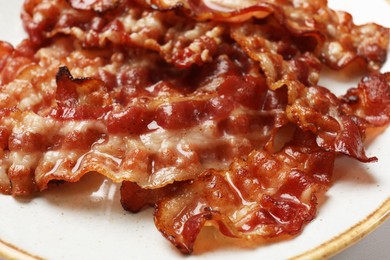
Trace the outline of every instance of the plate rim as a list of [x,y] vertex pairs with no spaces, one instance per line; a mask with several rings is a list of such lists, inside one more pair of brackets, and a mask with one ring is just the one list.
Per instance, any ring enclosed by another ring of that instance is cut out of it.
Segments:
[[386,221],[388,219],[390,219],[390,195],[380,206],[368,215],[358,222],[346,230],[337,235],[323,243],[313,248],[308,250],[301,254],[290,258],[290,260],[318,259],[327,259],[331,257],[360,241]]
[[6,259],[16,259],[35,260],[41,260],[45,258],[43,258],[32,254],[16,246],[1,239],[0,240],[0,258],[1,260],[3,256]]
[[[382,224],[388,219],[390,219],[390,195],[383,203],[370,214],[348,229],[323,243],[298,255],[291,257],[290,260],[319,259],[327,259],[332,256],[353,245],[368,235]],[[30,253],[12,244],[0,239],[0,257],[7,259],[43,260],[44,258]]]

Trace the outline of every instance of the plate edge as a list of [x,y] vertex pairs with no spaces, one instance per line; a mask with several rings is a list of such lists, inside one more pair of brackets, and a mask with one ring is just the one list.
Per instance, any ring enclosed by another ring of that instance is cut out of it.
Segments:
[[290,260],[322,259],[327,259],[336,254],[358,242],[378,227],[388,219],[390,218],[390,196],[382,204],[382,205],[362,220],[345,231],[320,245],[301,254],[290,258]]
[[[290,260],[322,259],[327,259],[332,256],[352,245],[364,238],[368,234],[373,231],[388,219],[390,218],[390,196],[376,210],[359,222],[347,230],[331,239],[318,246],[292,258]],[[45,259],[32,254],[31,254],[15,246],[0,239],[0,258],[11,259],[41,260]]]
[[5,240],[0,239],[0,259],[7,259],[14,260],[12,259],[37,260],[43,260],[45,259],[40,257],[29,253],[9,243],[4,241]]

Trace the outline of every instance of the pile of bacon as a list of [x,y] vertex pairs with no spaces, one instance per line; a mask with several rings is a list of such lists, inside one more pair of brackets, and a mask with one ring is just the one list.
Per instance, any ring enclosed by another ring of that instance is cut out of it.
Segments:
[[[0,42],[0,192],[16,196],[27,195],[47,189],[49,182],[76,182],[87,172],[99,172],[115,182],[122,182],[121,201],[124,209],[136,212],[148,206],[155,207],[155,224],[164,236],[183,253],[192,253],[196,238],[203,226],[215,226],[225,236],[247,240],[297,234],[316,214],[316,194],[329,188],[336,155],[347,155],[363,162],[375,161],[376,157],[367,157],[364,148],[365,131],[369,128],[386,126],[390,121],[390,74],[377,72],[386,59],[389,42],[389,29],[372,23],[356,26],[348,13],[330,10],[325,0],[252,0],[244,1],[214,0],[26,0],[23,7],[22,20],[29,37],[14,48],[6,42]],[[337,97],[326,88],[317,85],[322,64],[336,70],[357,67],[366,74],[356,88],[352,88],[343,96]]]

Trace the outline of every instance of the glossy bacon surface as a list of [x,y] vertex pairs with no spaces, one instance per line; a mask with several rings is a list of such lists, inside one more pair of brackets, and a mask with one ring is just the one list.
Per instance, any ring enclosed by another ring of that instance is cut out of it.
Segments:
[[354,113],[363,118],[373,126],[383,126],[388,124],[390,119],[390,73],[388,72],[383,74],[373,73],[363,78],[357,88],[351,89],[343,96],[343,107],[347,113]]
[[[294,235],[300,232],[303,226],[315,216],[316,208],[316,193],[327,188],[330,182],[334,159],[337,154],[345,154],[365,162],[376,160],[365,155],[364,146],[365,131],[367,127],[380,126],[385,122],[389,123],[388,119],[380,120],[389,108],[389,83],[387,75],[374,73],[363,79],[358,88],[350,89],[346,96],[338,98],[327,89],[318,86],[306,87],[297,81],[284,83],[288,90],[288,104],[286,108],[287,118],[299,128],[291,142],[278,152],[271,152],[264,150],[253,150],[245,160],[235,160],[227,170],[206,170],[194,180],[154,190],[145,190],[133,183],[123,182],[121,190],[123,207],[129,211],[136,212],[147,206],[155,206],[155,224],[165,237],[184,253],[191,253],[197,237],[203,226],[208,225],[216,226],[223,235],[243,239],[251,239],[272,237],[284,234]],[[368,97],[374,98],[381,109],[376,110],[368,105]],[[375,114],[375,117],[362,117],[362,111]]]
[[[176,181],[191,179],[204,170],[210,167],[218,168],[227,166],[236,157],[246,156],[253,149],[262,147],[271,141],[277,130],[288,122],[283,110],[286,105],[285,91],[272,91],[268,89],[264,76],[257,71],[256,66],[237,47],[226,47],[223,53],[230,53],[233,58],[223,54],[204,67],[184,70],[167,64],[154,53],[145,53],[141,50],[128,52],[120,49],[108,50],[85,50],[75,46],[73,39],[58,39],[53,45],[41,49],[32,57],[15,49],[12,53],[13,57],[1,73],[4,82],[1,91],[3,97],[1,125],[2,131],[2,168],[3,190],[16,195],[27,194],[37,190],[45,189],[51,180],[77,181],[86,173],[93,171],[101,173],[117,182],[124,180],[133,181],[145,188],[157,188]],[[29,159],[28,165],[23,161],[26,155]],[[13,62],[23,60],[18,67]],[[161,69],[158,64],[165,66],[165,70]]]
[[80,1],[55,0],[33,1],[27,0],[24,5],[24,11],[22,15],[24,26],[33,43],[39,44],[59,34],[71,35],[79,40],[85,47],[102,47],[114,45],[119,45],[133,47],[140,47],[158,52],[167,61],[179,67],[188,67],[194,64],[202,64],[212,60],[219,45],[223,42],[224,26],[214,23],[197,23],[184,17],[178,16],[173,12],[161,12],[140,6],[134,1],[118,1],[112,4],[112,8],[102,13],[94,10],[93,6],[85,4],[80,8],[72,8],[81,6]]
[[60,33],[70,34],[77,38],[86,46],[104,46],[110,43],[134,46],[140,46],[160,52],[163,57],[179,66],[188,66],[194,63],[198,64],[210,61],[213,57],[215,48],[225,39],[224,34],[229,34],[230,28],[245,23],[250,37],[258,37],[255,29],[258,22],[262,23],[265,17],[273,16],[284,29],[292,35],[291,40],[295,41],[298,49],[313,52],[314,55],[331,68],[339,69],[354,63],[373,70],[378,70],[386,58],[387,49],[389,42],[389,29],[375,24],[354,25],[351,15],[344,12],[331,10],[325,0],[307,1],[256,0],[235,2],[222,0],[214,1],[136,1],[124,0],[111,2],[111,8],[107,7],[96,10],[96,4],[106,5],[106,1],[92,1],[92,4],[79,4],[84,1],[48,0],[26,0],[24,7],[23,19],[25,28],[34,42],[39,43]]
[[[313,219],[316,212],[316,193],[321,190],[326,189],[330,181],[335,156],[334,152],[326,152],[317,146],[314,134],[299,132],[291,143],[287,144],[283,149],[276,153],[269,153],[265,151],[257,150],[251,152],[245,160],[237,159],[228,169],[219,171],[211,169],[204,172],[195,180],[161,190],[153,191],[141,191],[129,183],[124,183],[122,187],[122,202],[125,208],[135,211],[143,206],[142,202],[149,202],[158,196],[155,213],[155,224],[165,237],[169,240],[183,253],[191,253],[197,236],[203,226],[210,225],[217,227],[224,236],[245,239],[267,238],[285,234],[294,235],[300,232],[304,224]],[[132,198],[128,198],[125,194],[133,194]]]
[[329,8],[326,0],[305,0],[301,1],[289,0],[253,0],[245,1],[211,0],[206,1],[198,0],[145,0],[137,0],[162,9],[180,9],[196,20],[213,20],[226,22],[251,24],[250,18],[262,18],[273,15],[294,37],[298,37],[301,46],[305,48],[310,46],[322,61],[332,68],[339,69],[354,63],[358,63],[372,70],[377,70],[386,59],[386,55],[389,42],[389,29],[376,24],[370,23],[358,26],[354,24],[351,14],[341,11],[335,11]]
[[[289,84],[289,97],[290,101],[287,110],[287,115],[291,121],[298,125],[301,129],[310,131],[317,134],[317,144],[321,147],[328,151],[345,154],[365,162],[374,161],[376,158],[366,158],[364,145],[365,131],[367,126],[366,122],[353,114],[348,114],[344,112],[341,105],[343,102],[327,89],[322,87],[311,87],[307,88],[296,84]],[[387,84],[385,81],[383,84]]]

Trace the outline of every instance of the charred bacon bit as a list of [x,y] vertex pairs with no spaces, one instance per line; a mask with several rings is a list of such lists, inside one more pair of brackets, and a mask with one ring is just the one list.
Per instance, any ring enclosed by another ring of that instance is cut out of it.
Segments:
[[49,114],[52,117],[61,120],[68,120],[66,119],[79,120],[98,119],[103,117],[108,111],[108,107],[112,102],[108,97],[104,82],[97,79],[87,78],[78,78],[74,79],[70,73],[67,67],[60,67],[56,77],[57,88],[56,95],[57,106],[52,109]]
[[[299,132],[297,138],[278,153],[273,154],[262,151],[253,151],[245,161],[237,159],[228,170],[207,170],[196,179],[190,182],[178,185],[173,191],[168,190],[166,196],[160,196],[157,202],[155,212],[155,222],[157,227],[167,239],[173,243],[180,251],[187,254],[192,252],[196,237],[204,225],[212,225],[216,227],[226,236],[239,238],[272,237],[283,234],[294,235],[300,232],[303,226],[315,217],[316,209],[316,193],[329,185],[335,156],[333,152],[327,152],[318,147],[315,142],[315,135]],[[126,199],[130,204],[135,203],[130,199]],[[122,189],[122,194],[127,193]]]

